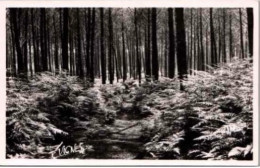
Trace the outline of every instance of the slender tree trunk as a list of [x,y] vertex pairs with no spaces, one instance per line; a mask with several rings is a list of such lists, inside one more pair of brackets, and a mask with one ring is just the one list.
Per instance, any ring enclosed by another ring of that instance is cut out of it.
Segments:
[[232,14],[230,11],[230,15],[229,18],[230,16],[229,21],[229,45],[230,57],[231,59],[234,55],[233,54],[233,41],[232,26]]
[[112,10],[113,9],[109,8],[109,27],[108,25],[109,29],[109,55],[108,54],[109,62],[109,78],[110,84],[113,84],[114,79],[113,64],[112,66],[113,60],[112,52],[113,48],[113,30],[112,15]]
[[173,78],[175,74],[175,40],[174,33],[173,16],[173,10],[172,8],[168,8],[168,18],[169,34],[169,48],[168,65],[168,72],[169,78]]
[[152,8],[152,67],[153,77],[155,81],[157,81],[159,76],[158,75],[158,69],[159,71],[158,62],[158,56],[157,39],[157,13],[156,8]]
[[193,55],[194,57],[193,52],[193,9],[190,9],[191,21],[191,40],[190,49],[191,47],[190,52],[190,74],[192,74],[192,70],[193,68],[192,69],[193,65],[192,67],[193,63],[192,59],[193,61]]
[[205,58],[204,54],[203,39],[203,31],[202,16],[202,9],[200,9],[200,39],[201,53],[200,51],[201,55],[200,54],[201,61],[200,62],[201,66],[201,70],[205,71]]
[[77,16],[77,46],[78,46],[77,50],[78,48],[77,52],[78,50],[77,54],[78,52],[77,59],[77,65],[78,73],[77,73],[82,79],[84,75],[83,72],[82,56],[81,40],[81,36],[80,25],[81,25],[80,20],[80,15],[79,11],[80,12],[78,8],[76,12]]
[[167,28],[165,28],[165,34],[164,32],[165,36],[164,39],[165,37],[165,48],[164,52],[165,50],[164,55],[164,76],[167,77],[168,77],[168,63],[167,65],[168,61],[168,49],[169,51],[168,46],[168,39],[167,39],[169,32],[167,32]]
[[17,9],[12,8],[11,10],[10,8],[10,12],[13,24],[14,32],[15,43],[17,56],[18,64],[18,73],[22,72],[23,70],[23,61],[22,52],[20,44],[20,34],[17,23]]
[[54,39],[55,47],[54,51],[55,63],[55,69],[59,67],[58,58],[58,49],[59,51],[58,46],[58,40],[57,39],[58,37],[56,25],[55,22],[56,24],[55,15],[53,15],[53,19],[54,31]]
[[213,10],[214,9],[210,8],[210,36],[211,50],[210,48],[211,52],[211,65],[214,66],[217,64],[217,60],[216,59],[217,55],[216,46],[215,35],[213,23]]
[[62,55],[63,65],[63,69],[68,70],[68,22],[69,14],[69,10],[68,8],[64,8],[63,11],[63,29],[62,44]]
[[31,78],[33,74],[32,71],[32,61],[31,60],[32,56],[31,45],[31,41],[30,32],[29,34],[28,37],[29,35],[28,40],[28,57],[27,61],[28,61],[27,66],[28,74],[27,72],[28,75],[28,79],[30,76]]
[[46,13],[45,8],[41,8],[40,11],[40,33],[41,49],[41,55],[42,69],[43,71],[47,71],[47,54],[46,47],[47,49],[46,44]]
[[223,43],[223,62],[225,63],[227,61],[226,50],[226,11],[225,10],[227,9],[222,9],[223,11],[223,35],[222,39]]
[[[220,21],[221,17],[219,16],[218,17],[218,50],[217,63],[218,63],[222,62],[220,61],[221,59],[222,51],[221,53],[222,49],[222,31],[221,27],[222,29],[221,24],[221,19]],[[219,12],[220,8],[218,11],[218,15],[221,15],[220,14],[220,10]]]
[[243,33],[243,29],[242,16],[242,12],[240,8],[239,10],[239,16],[240,20],[239,18],[240,24],[240,38],[241,50],[242,58],[245,58],[244,51],[244,46]]
[[196,30],[197,28],[196,32],[197,38],[196,36],[197,40],[197,52],[198,50],[197,55],[197,62],[196,60],[197,66],[197,70],[201,70],[201,53],[200,38],[200,25],[199,14],[199,10],[197,10],[197,19]]
[[184,90],[184,88],[182,84],[182,80],[187,77],[187,66],[186,49],[186,41],[185,34],[184,17],[184,9],[182,8],[177,8],[175,9],[176,17],[176,31],[177,37],[176,35],[177,45],[177,57],[178,67],[178,71],[180,82],[180,90]]
[[13,20],[15,16],[13,16],[13,11],[11,11],[15,9],[10,9],[10,26],[12,42],[12,73],[14,77],[17,75],[16,68],[16,45],[14,29],[14,20]]
[[151,52],[150,43],[150,31],[151,27],[150,23],[151,21],[150,17],[151,13],[150,15],[150,10],[148,7],[147,12],[148,12],[147,16],[148,14],[147,29],[147,47],[146,52],[147,50],[145,60],[146,80],[149,81],[151,77],[151,54],[150,50]]
[[127,76],[127,69],[126,60],[126,56],[125,51],[126,53],[125,48],[125,41],[124,26],[124,22],[122,22],[122,40],[123,50],[122,48],[123,56],[123,82],[126,80]]
[[[208,38],[208,25],[207,23],[206,30],[206,47],[205,45],[206,49],[205,57],[206,65],[209,65],[209,58],[208,54],[209,56],[208,51],[208,45],[209,47]],[[207,66],[205,66],[205,70],[207,70]]]
[[94,80],[94,64],[95,64],[94,60],[94,56],[95,52],[94,54],[95,42],[95,8],[93,8],[92,11],[92,16],[91,31],[91,58],[90,63],[91,61],[90,66],[90,80],[93,84]]
[[23,71],[28,73],[29,72],[28,65],[28,11],[26,10],[25,9],[24,14],[25,16],[23,24],[24,24],[24,35],[25,41],[23,45],[23,59],[24,57],[23,62]]
[[90,65],[90,41],[91,27],[90,29],[91,25],[91,10],[92,9],[88,8],[88,16],[85,12],[85,20],[86,24],[85,22],[86,30],[86,62],[87,76],[89,79],[90,75],[90,68],[91,70]]
[[[70,43],[69,47],[70,45],[69,51],[70,49],[70,62],[71,70],[70,74],[73,75],[75,74],[75,70],[74,63],[75,59],[74,61],[74,49],[73,38],[73,34],[74,34],[72,30],[70,28],[69,35],[69,45]],[[55,58],[56,60],[56,55]]]
[[194,24],[193,28],[194,32],[194,39],[193,44],[194,42],[193,46],[194,50],[193,63],[193,69],[196,70],[197,70],[197,48],[198,50],[196,40],[197,39],[196,34],[197,36],[197,29],[196,31],[197,25],[196,27],[197,22],[196,19],[196,15],[194,14],[193,13],[194,17]]
[[51,57],[51,53],[52,49],[51,46],[50,33],[49,28],[47,32],[47,26],[48,28],[50,27],[49,24],[49,18],[47,18],[46,21],[46,43],[47,59],[47,70],[52,72]]
[[104,9],[102,8],[100,8],[100,25],[101,33],[100,37],[101,51],[101,64],[102,80],[102,84],[105,84],[106,82],[106,58],[105,54],[104,39],[105,41],[104,36]]
[[132,54],[132,45],[131,41],[132,41],[130,37],[129,38],[128,42],[129,46],[129,74],[131,79],[133,76],[133,74],[132,71],[133,73],[132,68],[133,70],[132,59],[133,55]]
[[247,24],[248,28],[248,33],[249,49],[249,56],[252,57],[253,55],[253,29],[254,25],[253,12],[253,8],[247,8],[247,18],[248,26]]
[[134,17],[135,21],[134,19],[135,25],[135,30],[136,46],[136,61],[137,71],[139,82],[140,84],[141,82],[141,69],[140,65],[141,67],[140,63],[139,46],[138,29],[137,20],[137,14],[136,9],[135,7],[134,15],[135,15]]

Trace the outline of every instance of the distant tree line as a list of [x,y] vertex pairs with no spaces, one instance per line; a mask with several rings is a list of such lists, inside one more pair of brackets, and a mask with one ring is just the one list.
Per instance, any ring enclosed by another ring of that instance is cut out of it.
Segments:
[[6,62],[8,76],[21,76],[21,73],[30,77],[39,72],[45,71],[49,71],[55,74],[65,71],[70,75],[76,75],[83,79],[87,79],[92,82],[97,78],[102,78],[102,83],[113,83],[117,80],[121,79],[124,81],[129,78],[133,78],[137,80],[141,83],[141,79],[152,80],[158,80],[160,76],[172,78],[177,77],[181,79],[185,78],[189,74],[193,74],[193,70],[199,70],[206,71],[208,67],[231,61],[233,57],[245,58],[253,56],[253,8],[154,8],[9,8],[7,11],[7,44],[6,49],[7,53]]

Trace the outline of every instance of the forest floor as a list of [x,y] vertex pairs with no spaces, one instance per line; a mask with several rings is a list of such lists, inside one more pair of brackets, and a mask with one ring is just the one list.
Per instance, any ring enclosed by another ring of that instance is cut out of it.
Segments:
[[7,77],[7,118],[6,122],[7,132],[7,158],[68,158],[91,159],[212,159],[216,160],[231,159],[252,159],[252,115],[253,73],[251,60],[236,60],[217,68],[211,68],[206,72],[195,71],[196,76],[190,76],[183,82],[185,90],[179,91],[179,80],[160,77],[158,82],[149,82],[143,81],[140,86],[137,81],[131,79],[111,85],[110,84],[102,85],[99,79],[96,79],[94,86],[73,76],[67,76],[63,74],[55,76],[47,72],[38,74],[31,80],[20,78]]

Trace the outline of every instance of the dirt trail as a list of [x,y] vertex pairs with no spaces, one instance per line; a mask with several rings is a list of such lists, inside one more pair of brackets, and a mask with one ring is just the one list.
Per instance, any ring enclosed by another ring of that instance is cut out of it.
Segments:
[[[96,139],[87,140],[86,143],[93,146],[94,151],[89,153],[81,158],[88,159],[133,159],[137,156],[141,149],[144,143],[141,141],[142,133],[142,124],[147,119],[141,119],[129,120],[127,114],[123,116],[116,116],[114,123],[110,125],[106,125],[106,131],[104,136],[101,131],[100,135]],[[89,89],[89,91],[95,93],[99,103],[99,107],[104,109],[108,108],[106,102],[102,96],[101,85],[97,83],[93,87]],[[80,133],[81,135],[85,135],[84,133]]]

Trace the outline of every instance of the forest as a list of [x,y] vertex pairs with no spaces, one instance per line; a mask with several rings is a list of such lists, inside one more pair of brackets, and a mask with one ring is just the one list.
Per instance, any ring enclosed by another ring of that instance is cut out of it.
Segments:
[[253,8],[7,8],[6,13],[6,80],[7,84],[6,133],[6,158],[41,158],[117,159],[152,159],[205,160],[253,160],[253,125],[252,121],[253,111],[252,103],[253,99]]

